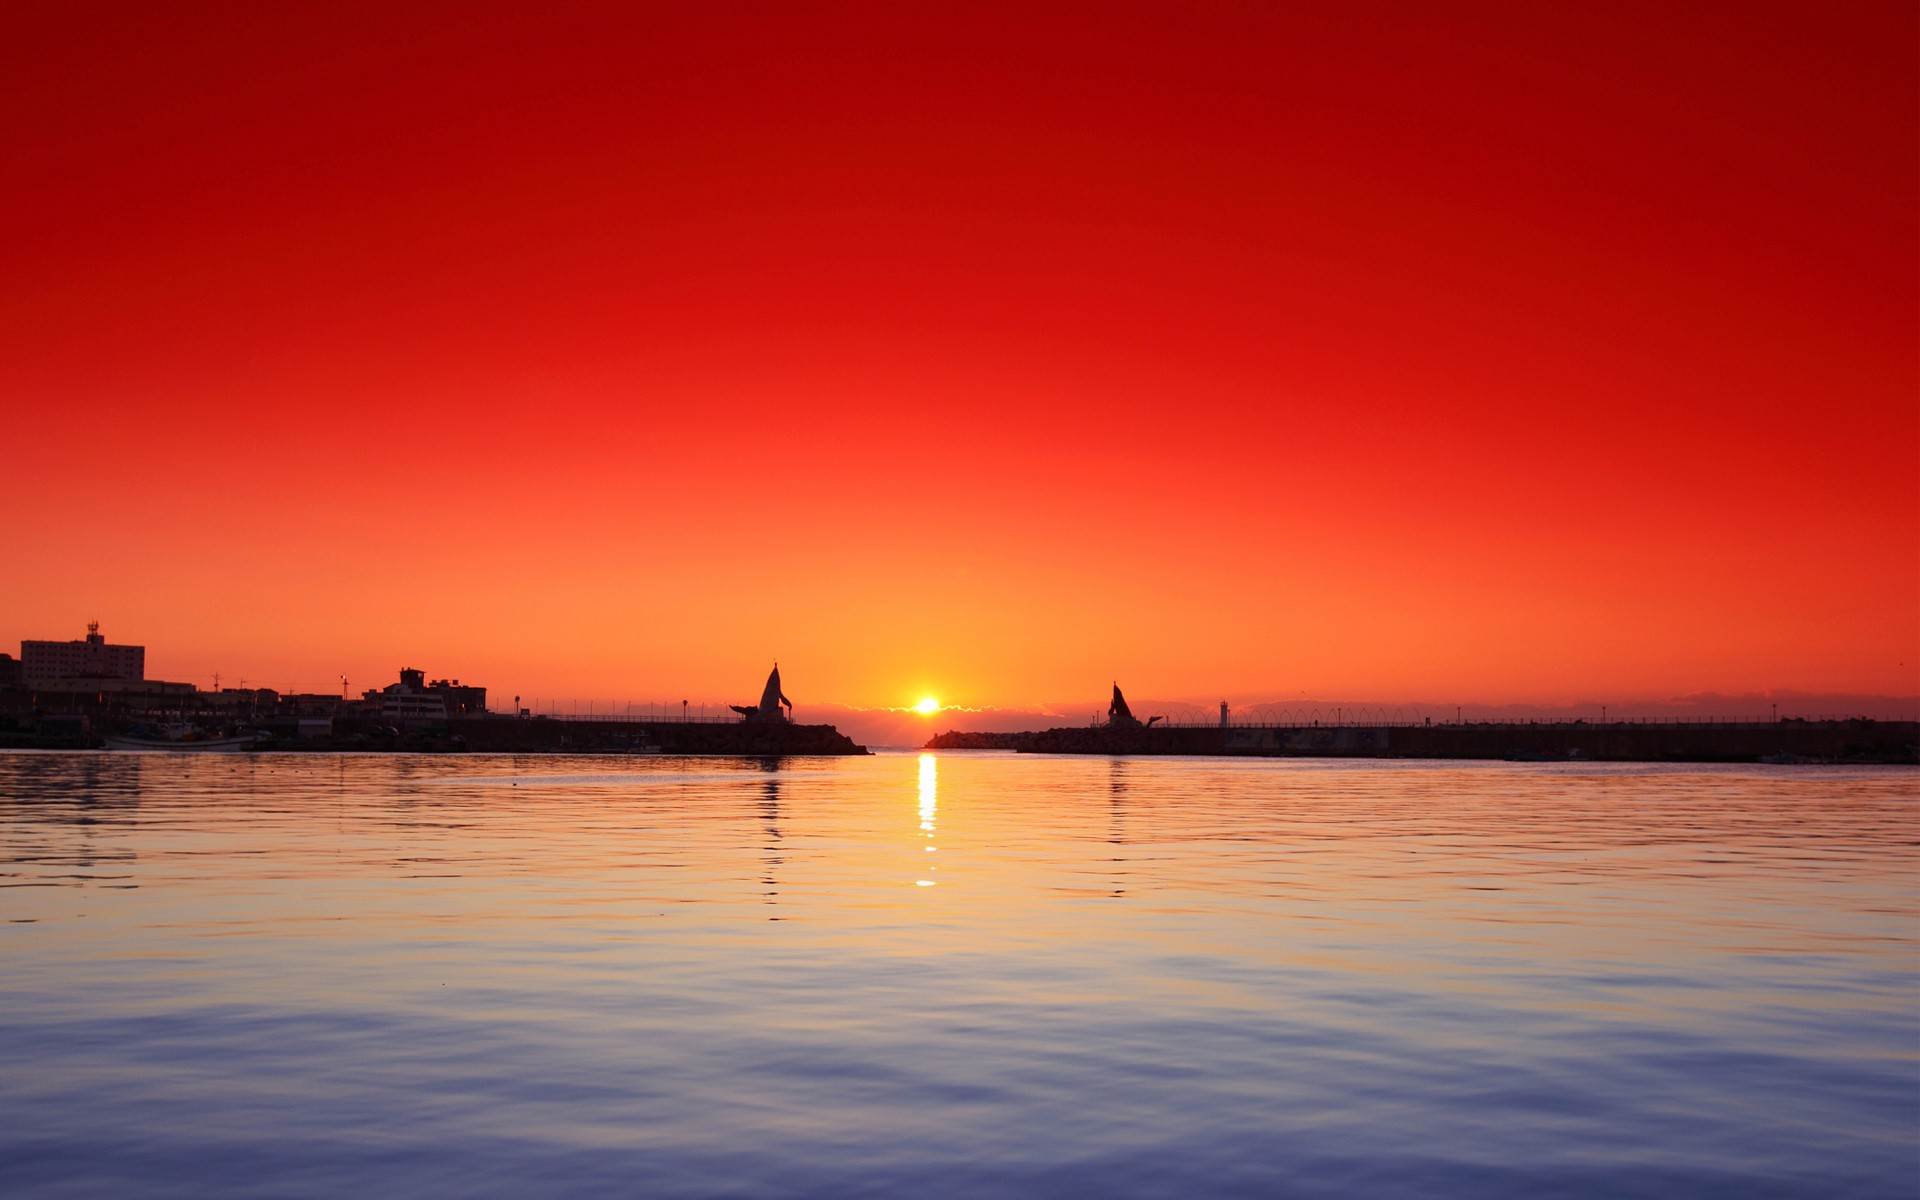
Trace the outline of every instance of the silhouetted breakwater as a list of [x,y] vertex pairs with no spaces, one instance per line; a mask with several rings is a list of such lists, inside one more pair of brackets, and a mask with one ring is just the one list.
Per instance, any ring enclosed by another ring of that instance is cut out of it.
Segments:
[[[712,722],[521,718],[494,716],[457,719],[419,726],[390,727],[376,720],[341,718],[329,722],[325,733],[310,734],[291,722],[264,722],[252,727],[225,731],[231,735],[257,735],[259,740],[247,749],[264,752],[309,752],[442,753],[483,752],[572,754],[643,753],[756,756],[844,756],[870,753],[832,726],[750,721]],[[0,729],[0,749],[99,749],[110,734],[141,734],[146,727],[110,713],[95,720],[65,715],[44,717],[24,728]],[[192,741],[178,748],[193,749]]]
[[928,749],[991,749],[1063,754],[1512,759],[1527,761],[1624,761],[1920,763],[1920,722],[1786,720],[1762,723],[1479,723],[1395,726],[1215,726],[1136,727],[1098,726],[1009,733],[948,732],[929,740]]
[[448,722],[448,733],[463,740],[469,752],[563,753],[634,752],[657,748],[660,753],[759,756],[814,756],[865,755],[868,751],[830,725],[808,725],[783,722],[603,721],[481,718]]

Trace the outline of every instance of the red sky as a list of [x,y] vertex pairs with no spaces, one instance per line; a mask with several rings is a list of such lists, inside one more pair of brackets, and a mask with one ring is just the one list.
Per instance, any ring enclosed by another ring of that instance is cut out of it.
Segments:
[[1536,700],[1780,689],[1913,694],[1920,686],[1920,26],[1914,5],[1643,5],[1118,7],[464,5],[42,6],[8,16],[0,145],[0,394],[12,490],[0,637],[77,636],[86,618],[149,648],[150,675],[316,687],[383,683],[402,661],[488,683],[499,695],[750,698],[776,655],[798,700],[1026,705],[1102,695],[1116,676],[1135,694]]

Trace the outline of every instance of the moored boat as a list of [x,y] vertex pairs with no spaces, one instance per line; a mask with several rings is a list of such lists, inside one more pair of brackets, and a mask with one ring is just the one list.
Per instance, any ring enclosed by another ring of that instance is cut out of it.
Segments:
[[227,736],[207,733],[189,726],[175,725],[154,729],[140,729],[124,734],[107,735],[104,740],[107,749],[122,751],[209,753],[236,753],[255,747],[266,735],[258,733]]

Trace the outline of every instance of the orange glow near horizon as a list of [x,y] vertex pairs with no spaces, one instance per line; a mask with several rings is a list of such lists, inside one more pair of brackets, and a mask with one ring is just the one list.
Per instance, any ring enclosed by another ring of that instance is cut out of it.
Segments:
[[358,692],[409,664],[513,694],[751,701],[775,657],[798,704],[894,706],[935,686],[947,708],[1102,699],[1116,676],[1131,696],[1524,699],[1786,690],[1910,695],[1920,689],[1920,195],[1913,7],[1502,11],[1477,15],[1137,9],[715,14],[585,7],[546,23],[516,4],[443,9],[183,14],[133,9],[106,23],[53,6],[20,15],[0,57],[17,108],[0,164],[11,264],[0,276],[0,392],[14,494],[0,639],[74,637],[96,616],[110,640],[145,643],[152,677]]

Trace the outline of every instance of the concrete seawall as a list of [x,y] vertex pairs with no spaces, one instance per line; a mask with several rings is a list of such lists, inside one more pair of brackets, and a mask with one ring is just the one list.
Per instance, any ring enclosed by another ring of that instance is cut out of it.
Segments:
[[1920,763],[1920,722],[1790,720],[1766,723],[1692,724],[1586,723],[1483,723],[1407,726],[1271,726],[1123,728],[1107,727],[1060,728],[1020,733],[946,733],[928,742],[929,749],[1007,749],[1033,753],[1298,757],[1343,757],[1623,761]]
[[729,723],[617,721],[479,718],[449,721],[447,734],[462,739],[467,750],[478,752],[560,753],[630,752],[640,746],[652,746],[667,754],[708,754],[754,756],[830,756],[863,755],[869,752],[830,725],[733,722]]

